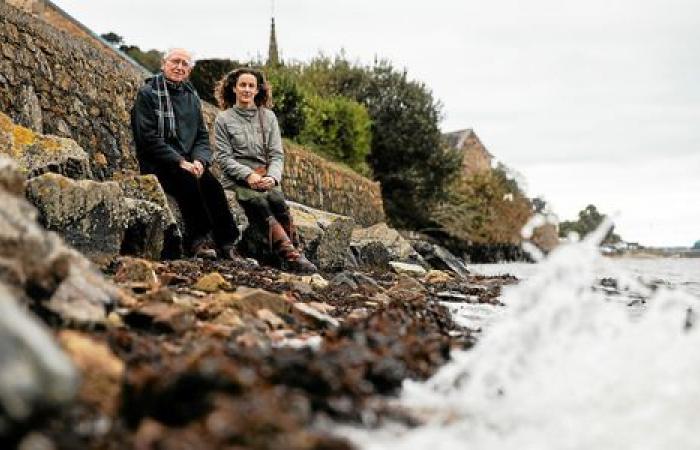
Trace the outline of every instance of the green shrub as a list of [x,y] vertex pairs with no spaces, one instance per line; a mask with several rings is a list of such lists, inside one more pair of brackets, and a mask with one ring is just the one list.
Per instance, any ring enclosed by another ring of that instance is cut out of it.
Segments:
[[277,117],[282,135],[288,138],[293,139],[300,135],[305,126],[305,113],[306,99],[294,76],[279,68],[267,71],[268,81],[272,88],[274,104],[273,109]]
[[369,170],[365,159],[370,151],[371,133],[371,123],[366,109],[357,102],[343,97],[335,96],[326,98],[314,95],[309,97],[305,109],[305,126],[299,137],[299,142],[316,148],[319,152],[333,160],[344,163],[358,172],[365,173]]

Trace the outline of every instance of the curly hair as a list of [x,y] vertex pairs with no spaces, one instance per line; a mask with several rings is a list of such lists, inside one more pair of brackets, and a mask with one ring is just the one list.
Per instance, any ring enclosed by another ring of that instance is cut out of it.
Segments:
[[267,82],[264,75],[261,71],[246,67],[234,69],[217,82],[214,91],[214,95],[217,101],[219,108],[223,110],[230,108],[236,104],[236,100],[235,87],[239,77],[244,74],[252,74],[256,79],[258,87],[258,92],[254,98],[254,102],[256,106],[263,106],[269,108],[273,107],[271,87]]

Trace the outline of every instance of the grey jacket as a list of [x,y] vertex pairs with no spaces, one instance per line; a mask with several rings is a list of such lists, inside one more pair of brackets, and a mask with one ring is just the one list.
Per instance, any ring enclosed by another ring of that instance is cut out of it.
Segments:
[[238,184],[244,184],[245,179],[252,173],[254,168],[267,166],[267,174],[276,180],[279,185],[281,181],[284,161],[284,154],[279,127],[275,114],[271,110],[264,108],[259,109],[263,114],[263,126],[267,143],[269,160],[266,160],[257,108],[244,109],[235,106],[219,113],[215,119],[216,161],[223,173],[222,185],[226,188],[230,188]]

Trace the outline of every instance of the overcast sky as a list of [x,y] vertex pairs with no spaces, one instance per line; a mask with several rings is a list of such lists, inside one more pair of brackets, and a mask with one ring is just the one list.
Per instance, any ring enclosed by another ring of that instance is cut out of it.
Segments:
[[[347,56],[369,64],[377,54],[408,70],[409,77],[425,82],[444,106],[443,132],[472,127],[493,155],[525,176],[529,196],[544,195],[561,219],[574,219],[578,211],[593,202],[603,213],[618,213],[617,230],[624,239],[648,245],[691,245],[700,235],[700,0],[534,0],[450,1],[364,0],[342,1],[316,0],[276,0],[275,11],[278,41],[283,59],[306,60],[320,52],[334,54],[343,48]],[[53,0],[97,33],[113,31],[143,49],[183,46],[194,50],[198,58],[225,57],[240,59],[267,55],[271,1],[186,1],[101,1]]]

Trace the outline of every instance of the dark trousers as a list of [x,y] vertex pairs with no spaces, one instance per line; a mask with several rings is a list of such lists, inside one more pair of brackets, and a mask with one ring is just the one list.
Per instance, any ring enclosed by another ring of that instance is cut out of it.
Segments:
[[174,167],[169,169],[159,170],[155,173],[165,192],[174,197],[181,212],[185,228],[185,242],[186,248],[206,237],[211,230],[216,246],[221,247],[233,244],[238,237],[239,233],[235,220],[231,212],[223,189],[219,181],[206,169],[199,179],[179,167]]
[[273,189],[268,191],[244,200],[239,196],[239,203],[244,210],[247,216],[252,222],[264,225],[269,217],[274,217],[279,221],[283,223],[289,221],[289,209],[285,201],[284,195],[280,189]]

